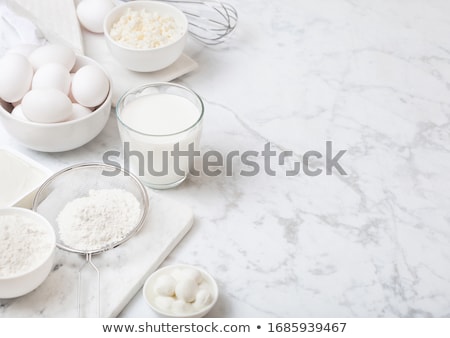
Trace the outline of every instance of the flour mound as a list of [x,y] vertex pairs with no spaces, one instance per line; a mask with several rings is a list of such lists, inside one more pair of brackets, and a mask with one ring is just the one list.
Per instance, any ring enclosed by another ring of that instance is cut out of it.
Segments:
[[121,240],[129,234],[137,226],[141,214],[141,210],[139,202],[133,194],[123,189],[101,189],[99,190],[90,190],[88,196],[77,198],[67,204],[59,214],[57,218],[60,238],[65,245],[77,250],[88,251],[94,251],[105,248]]

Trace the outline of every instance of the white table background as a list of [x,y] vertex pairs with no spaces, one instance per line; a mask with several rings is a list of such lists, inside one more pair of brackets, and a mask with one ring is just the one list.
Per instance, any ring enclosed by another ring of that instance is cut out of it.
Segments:
[[[238,176],[192,177],[178,188],[160,193],[193,207],[196,217],[194,228],[163,264],[186,263],[199,265],[215,275],[220,287],[220,300],[209,317],[344,317],[404,317],[450,316],[450,35],[450,2],[444,0],[416,1],[285,0],[262,1],[233,1],[240,14],[239,28],[231,41],[220,48],[204,48],[191,40],[186,52],[201,65],[196,71],[178,80],[198,92],[206,104],[202,150],[214,149],[226,153],[232,150],[262,150],[265,143],[270,141],[274,150],[292,150],[298,157],[308,150],[324,151],[325,140],[331,140],[335,149],[348,149],[341,163],[349,175],[285,177],[280,169],[276,178],[262,174],[251,178]],[[97,138],[83,147],[67,153],[50,154],[35,152],[21,147],[0,126],[0,143],[16,149],[54,170],[83,161],[101,161],[104,151],[121,148],[113,113],[107,126]],[[123,317],[154,317],[139,295],[122,312]],[[2,30],[2,43],[11,43],[13,33]]]

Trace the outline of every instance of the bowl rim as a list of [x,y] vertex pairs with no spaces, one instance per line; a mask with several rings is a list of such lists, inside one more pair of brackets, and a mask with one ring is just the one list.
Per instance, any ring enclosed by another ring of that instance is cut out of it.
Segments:
[[[109,106],[111,111],[112,89],[112,82],[111,78],[106,70],[95,60],[89,57],[82,55],[76,54],[76,63],[80,60],[84,61],[88,61],[89,63],[82,66],[81,67],[89,65],[94,65],[100,68],[106,76],[109,83],[109,87],[108,94],[102,104],[98,106],[89,114],[80,118],[74,120],[70,120],[61,122],[51,123],[45,123],[35,122],[28,120],[23,120],[15,118],[4,107],[0,105],[0,112],[4,117],[25,125],[40,127],[45,128],[56,128],[59,126],[69,126],[77,123],[81,121],[90,119],[97,115],[101,113],[102,108]],[[77,102],[71,102],[73,104]]]
[[[147,0],[137,0],[123,3],[115,7],[108,12],[105,17],[103,21],[103,25],[104,35],[108,41],[124,50],[134,52],[145,52],[161,50],[169,47],[175,44],[184,39],[188,32],[188,28],[189,22],[185,14],[181,10],[174,6],[170,4],[159,1]],[[183,19],[183,33],[175,40],[165,45],[153,48],[134,48],[126,46],[118,42],[111,37],[110,33],[110,29],[108,29],[107,24],[111,17],[113,15],[122,10],[127,8],[138,9],[148,9],[155,5],[158,6],[167,8],[173,11],[178,13]]]
[[54,228],[46,218],[38,213],[32,210],[18,207],[9,207],[5,208],[0,208],[0,215],[6,215],[23,214],[35,219],[39,219],[42,225],[48,228],[48,234],[51,235],[52,243],[51,250],[49,250],[44,259],[40,261],[37,265],[25,271],[12,275],[4,277],[0,277],[0,281],[6,281],[15,279],[23,277],[39,269],[52,257],[56,250],[56,236]]
[[[156,270],[147,277],[144,284],[142,289],[142,293],[144,300],[149,307],[154,311],[159,314],[167,317],[176,318],[194,318],[200,316],[198,315],[204,316],[212,309],[217,302],[219,297],[219,290],[217,282],[213,276],[208,272],[204,269],[196,265],[180,263],[173,264],[167,265]],[[151,281],[160,274],[165,271],[170,270],[176,269],[179,268],[187,268],[194,269],[200,272],[208,278],[211,282],[210,284],[212,288],[214,293],[213,298],[210,304],[198,311],[190,313],[185,316],[178,316],[172,313],[166,312],[156,307],[149,299],[146,294],[146,291],[149,286]]]
[[[119,170],[126,176],[130,177],[139,189],[144,202],[142,213],[138,223],[122,240],[112,243],[104,248],[92,250],[79,250],[65,245],[56,239],[56,247],[69,252],[89,255],[101,253],[114,248],[124,243],[130,239],[140,231],[146,221],[149,209],[149,199],[147,191],[142,182],[132,173],[118,166],[97,162],[86,162],[84,163],[74,164],[55,173],[46,180],[39,188],[34,197],[32,205],[32,210],[38,213],[37,208],[38,198],[44,189],[46,189],[55,179],[60,177],[71,171],[89,168],[103,168],[113,170]],[[50,222],[48,223],[54,228]]]

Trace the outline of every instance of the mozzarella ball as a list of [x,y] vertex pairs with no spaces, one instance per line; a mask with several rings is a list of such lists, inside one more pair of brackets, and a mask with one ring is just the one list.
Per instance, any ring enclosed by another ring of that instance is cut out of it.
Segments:
[[40,67],[35,73],[32,83],[32,89],[41,89],[52,88],[57,89],[67,95],[69,91],[71,83],[71,77],[69,71],[63,65],[56,63],[49,63]]
[[183,315],[189,312],[192,305],[182,300],[177,299],[172,303],[171,310],[174,314],[181,315]]
[[182,279],[182,280],[178,282],[175,289],[175,293],[177,298],[189,303],[194,301],[198,289],[198,285],[197,284],[193,279]]
[[103,103],[107,96],[109,91],[109,81],[106,75],[99,67],[92,65],[88,65],[79,69],[74,75],[72,79],[71,92],[74,99],[81,105],[92,108],[97,106]]
[[158,294],[162,296],[173,296],[175,293],[176,282],[175,279],[168,275],[161,275],[155,282],[154,291]]
[[192,279],[198,284],[202,281],[203,277],[202,278],[201,272],[195,269],[189,268],[187,268],[182,270],[182,275],[184,279]]
[[156,306],[157,307],[163,311],[168,312],[170,312],[172,306],[175,301],[175,299],[171,297],[163,296],[157,296],[154,301],[154,302]]
[[28,62],[27,58],[22,55],[13,53],[8,53],[0,59],[0,98],[7,102],[13,102],[20,101],[30,88],[33,75],[33,70],[31,64]]
[[194,301],[193,305],[196,309],[200,309],[206,306],[210,303],[211,297],[210,291],[207,289],[199,289],[195,297],[195,301]]
[[22,109],[25,116],[27,118],[31,121],[41,123],[53,123],[65,121],[69,118],[72,112],[72,104],[68,97],[63,93],[55,89],[35,89],[28,92],[24,97],[22,101]]
[[38,48],[31,53],[29,57],[29,60],[35,70],[46,64],[51,63],[61,63],[69,72],[75,64],[76,56],[73,50],[66,46],[59,44],[49,44]]
[[114,8],[114,3],[110,0],[83,0],[78,4],[77,9],[77,15],[80,22],[83,27],[88,30],[94,33],[103,33],[103,22],[106,14]]

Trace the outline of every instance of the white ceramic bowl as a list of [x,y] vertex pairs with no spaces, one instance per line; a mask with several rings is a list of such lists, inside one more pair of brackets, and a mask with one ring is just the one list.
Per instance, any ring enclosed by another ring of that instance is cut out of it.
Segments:
[[53,244],[50,248],[44,259],[33,268],[31,270],[18,274],[6,277],[0,277],[0,297],[5,299],[18,297],[26,294],[34,290],[45,281],[53,266],[56,247],[56,236],[53,228],[47,220],[42,216],[30,210],[21,208],[5,208],[0,210],[0,215],[22,215],[30,218],[48,228],[48,234],[51,236]]
[[[46,152],[59,152],[71,150],[82,146],[92,140],[102,131],[106,124],[110,115],[112,98],[111,81],[108,75],[110,85],[110,89],[106,100],[94,111],[88,115],[82,118],[65,122],[47,124],[21,120],[12,117],[8,110],[6,104],[0,102],[0,118],[7,132],[20,143],[29,148],[34,150]],[[76,70],[86,65],[95,65],[103,69],[100,65],[90,58],[82,56],[78,56],[73,70]]]
[[[104,20],[104,32],[107,44],[112,54],[118,62],[128,69],[139,72],[150,72],[159,70],[167,67],[176,61],[181,55],[185,47],[188,31],[188,22],[186,16],[177,8],[169,4],[152,1],[133,1],[122,4],[116,7],[108,13]],[[173,17],[176,23],[181,27],[182,33],[178,39],[166,45],[157,48],[139,49],[127,47],[111,38],[110,33],[113,24],[129,9],[137,10],[144,9],[150,12],[156,12],[163,16],[169,16]]]
[[[216,303],[218,299],[218,287],[214,278],[207,272],[199,267],[183,264],[175,264],[173,265],[166,266],[153,272],[147,279],[143,287],[143,295],[146,302],[152,310],[161,316],[166,317],[200,318],[206,315]],[[160,276],[173,273],[176,270],[185,269],[185,268],[197,270],[201,275],[203,279],[209,286],[211,298],[210,302],[204,307],[195,311],[181,315],[173,312],[166,311],[156,305],[155,298],[158,296],[154,289],[155,283]]]

